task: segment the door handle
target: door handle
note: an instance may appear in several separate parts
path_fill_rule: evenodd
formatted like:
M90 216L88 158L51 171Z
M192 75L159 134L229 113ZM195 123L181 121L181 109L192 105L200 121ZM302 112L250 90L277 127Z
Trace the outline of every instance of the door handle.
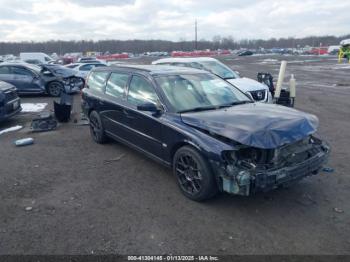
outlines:
M135 119L135 117L130 114L127 110L123 109L122 111L125 116L130 119Z

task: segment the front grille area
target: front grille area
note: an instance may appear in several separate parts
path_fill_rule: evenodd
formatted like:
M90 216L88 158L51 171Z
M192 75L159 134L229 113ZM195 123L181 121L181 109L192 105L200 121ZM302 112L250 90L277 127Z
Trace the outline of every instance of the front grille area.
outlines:
M14 90L9 91L5 92L5 101L8 102L13 100L17 98L18 96L16 91Z
M5 108L5 113L8 114L12 113L14 110L13 106L12 105L11 103L9 106L8 104Z
M266 90L255 90L257 91L252 91L250 92L252 96L255 101L264 101L266 96Z

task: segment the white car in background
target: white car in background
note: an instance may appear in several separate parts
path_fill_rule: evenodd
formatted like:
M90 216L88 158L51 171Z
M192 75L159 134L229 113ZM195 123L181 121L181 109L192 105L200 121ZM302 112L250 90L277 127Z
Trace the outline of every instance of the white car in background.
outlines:
M231 69L219 61L213 58L207 57L197 57L195 58L166 58L157 60L152 62L152 64L159 65L168 65L175 66L188 67L200 69L208 71L215 74L224 79L251 97L257 102L272 103L272 96L267 86L255 80L248 78L244 77L240 77L239 73Z
M93 62L89 63L75 63L66 65L65 67L70 68L77 71L76 75L74 76L80 77L84 79L87 77L90 71L91 70L96 67L106 67L107 65L103 63L99 62Z

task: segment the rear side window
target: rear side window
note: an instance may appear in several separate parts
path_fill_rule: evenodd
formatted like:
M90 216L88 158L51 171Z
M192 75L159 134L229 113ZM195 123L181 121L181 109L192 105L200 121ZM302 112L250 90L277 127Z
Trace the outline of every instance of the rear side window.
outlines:
M99 91L103 91L109 72L92 72L89 77L87 85L88 85L88 88Z
M112 96L120 98L121 97L123 97L125 88L127 84L129 76L130 75L118 73L111 73L111 75L107 83L106 88L106 94L108 94Z
M128 102L136 106L140 104L147 103L151 103L156 104L158 100L157 94L156 93L152 86L147 80L142 77L138 76L133 76L131 81L130 84L127 98Z
M9 68L7 66L4 66L0 67L0 74L10 74Z

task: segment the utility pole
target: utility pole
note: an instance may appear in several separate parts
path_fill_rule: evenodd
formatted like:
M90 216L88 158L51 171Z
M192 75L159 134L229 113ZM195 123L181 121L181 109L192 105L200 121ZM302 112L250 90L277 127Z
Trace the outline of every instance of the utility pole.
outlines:
M196 51L198 46L197 45L197 18L195 21L195 49Z

